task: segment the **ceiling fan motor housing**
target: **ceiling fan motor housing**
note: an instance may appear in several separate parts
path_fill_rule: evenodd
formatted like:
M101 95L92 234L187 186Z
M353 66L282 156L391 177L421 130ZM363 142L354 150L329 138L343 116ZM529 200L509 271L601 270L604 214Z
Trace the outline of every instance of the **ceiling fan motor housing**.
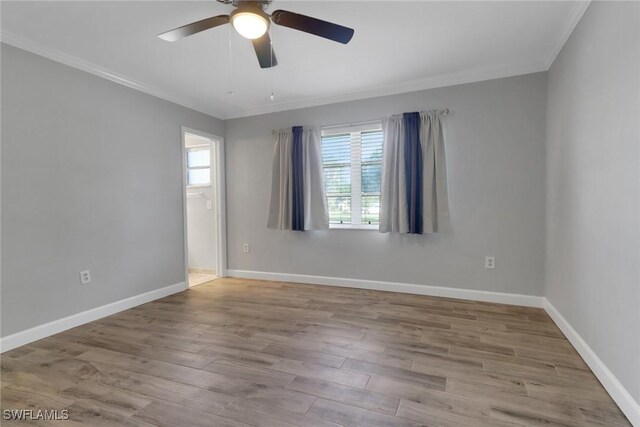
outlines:
M223 4L236 7L231 13L205 18L157 35L162 39L171 42L223 25L231 24L241 36L251 40L255 50L261 68L270 68L278 65L268 31L271 23L303 32L344 44L348 44L354 34L354 30L341 25L304 15L284 10L274 10L269 14L264 11L271 4L271 0L216 0Z
M231 4L238 8L256 8L262 10L264 10L267 6L271 4L272 0L216 0L219 2L225 4Z

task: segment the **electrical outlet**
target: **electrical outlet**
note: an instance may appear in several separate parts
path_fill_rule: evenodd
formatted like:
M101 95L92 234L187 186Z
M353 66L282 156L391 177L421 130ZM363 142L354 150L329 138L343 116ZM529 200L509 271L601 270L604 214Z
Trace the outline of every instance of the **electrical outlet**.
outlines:
M243 246L243 252L245 253L249 253L250 251L250 247L249 243L244 243Z
M493 256L486 256L485 259L485 268L488 269L495 269L495 257Z
M91 282L91 278L90 271L88 270L84 270L79 273L80 277L81 284L83 285L87 284Z
M206 207L208 210L212 210L213 208L213 204L211 200L207 200L206 203Z

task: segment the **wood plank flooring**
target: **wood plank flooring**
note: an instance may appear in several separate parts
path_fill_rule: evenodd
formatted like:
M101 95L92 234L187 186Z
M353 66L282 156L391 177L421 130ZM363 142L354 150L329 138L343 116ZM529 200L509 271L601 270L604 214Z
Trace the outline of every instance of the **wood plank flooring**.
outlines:
M189 270L188 278L189 286L192 287L197 286L210 281L217 279L217 275L207 272L209 270L201 270L193 271Z
M220 279L1 354L1 409L69 409L69 421L33 422L38 425L211 426L519 426L539 425L578 426L625 426L629 423L580 357L542 309L355 289L237 279Z

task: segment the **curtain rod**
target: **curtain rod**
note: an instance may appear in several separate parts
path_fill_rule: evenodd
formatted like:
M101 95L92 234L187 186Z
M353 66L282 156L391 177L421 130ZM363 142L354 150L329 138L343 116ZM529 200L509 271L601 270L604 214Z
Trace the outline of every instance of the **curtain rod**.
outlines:
M349 123L334 124L330 125L324 125L318 127L321 129L327 129L343 127L358 126L374 124L379 123L381 122L381 118L380 120L373 120L357 122Z
M369 120L365 122L343 123L337 123L332 125L328 125L320 126L320 129L343 128L342 127L356 126L371 125L377 123L381 123L382 119L378 120ZM433 112L442 114L444 116L449 116L449 110L450 109L446 108L442 110L429 110L419 111L422 113L429 113Z
M326 129L346 127L355 126L360 126L372 124L380 123L382 119L378 120L374 120L358 122L349 123L345 123L329 125L321 125L316 127L322 130ZM280 131L286 131L292 128L283 128L285 129L273 130L272 131L273 136Z
M320 129L327 129L345 127L366 125L380 123L382 119L374 120L357 122L326 125L320 126ZM446 116L449 114L449 110L450 109L446 108L438 111L437 109L420 111L421 112L436 112L442 115Z
M352 126L356 126L371 125L377 123L381 123L382 119L378 120L369 120L365 122L343 123L338 123L331 125L320 126L320 129L325 129L338 128ZM430 113L432 112L441 114L444 116L449 116L449 110L450 109L446 108L442 110L424 110L419 113Z
M419 111L419 113L437 113L441 115L445 116L449 115L449 109L447 108L439 110L438 109L426 110ZM401 114L396 114L391 117L398 117L403 115Z
M374 124L379 123L383 120L381 119L377 120L361 121L360 122L344 123L325 125L318 126L318 128L322 130L326 129L347 127L354 126L360 126ZM419 111L426 113L431 112L435 112L445 116L449 115L450 110L447 108L440 110L436 109L430 110L425 110ZM272 130L272 134L276 134L279 130ZM290 128L285 128L285 130Z

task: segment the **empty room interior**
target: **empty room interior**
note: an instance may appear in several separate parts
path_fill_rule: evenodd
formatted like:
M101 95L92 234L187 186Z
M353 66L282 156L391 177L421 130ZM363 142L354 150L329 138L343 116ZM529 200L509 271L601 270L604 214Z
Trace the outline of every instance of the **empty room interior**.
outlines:
M273 0L131 1L1 1L0 6L1 121L0 340L2 425L355 427L390 426L640 426L640 1L303 1Z

